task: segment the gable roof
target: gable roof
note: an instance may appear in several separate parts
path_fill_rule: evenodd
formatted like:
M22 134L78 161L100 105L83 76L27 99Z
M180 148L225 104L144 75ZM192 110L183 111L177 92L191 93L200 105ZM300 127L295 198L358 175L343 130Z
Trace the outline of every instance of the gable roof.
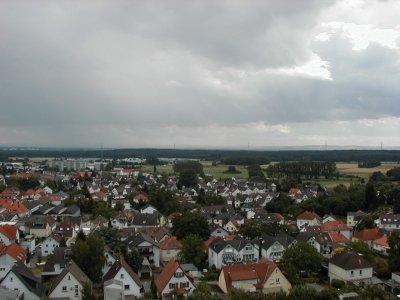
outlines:
M362 256L356 253L343 252L332 257L329 263L337 266L341 268L346 270L359 269L368 268L372 268L372 265Z
M299 220L312 220L316 219L320 221L323 219L319 216L319 215L312 211L305 211L298 215L296 219Z
M256 289L261 289L270 276L277 267L275 263L264 258L261 258L259 262L251 264L235 264L231 265L223 266L220 274L223 272L226 286L229 293L232 289L232 282L235 281L250 280L254 279L258 281L255 285Z
M83 283L89 283L91 286L92 282L88 277L79 267L72 259L65 267L63 271L55 278L50 289L49 294L51 294L54 290L62 281L67 274L70 273L83 285Z
M7 224L6 224L0 227L0 233L1 233L9 239L15 239L17 234L17 230L18 230L16 226L11 225Z
M175 236L170 236L172 237L169 237L164 240L159 244L161 249L163 250L176 249L180 249L182 248L182 244L180 241L179 242Z
M225 247L230 246L239 251L244 248L247 244L251 243L251 242L247 240L242 238L238 238L231 240L226 240L219 237L218 237L210 244L209 248L211 248L214 252L218 253L222 251Z
M378 228L367 228L360 231L355 232L353 236L358 239L364 241L372 241L377 239L383 236L383 235Z
M174 258L172 258L165 266L163 270L156 279L155 282L158 292L162 292L176 271L180 266L178 261Z
M321 225L321 230L326 232L329 231L338 231L342 230L347 231L351 230L346 224L339 220L334 220L336 221L328 221Z
M26 266L23 262L17 261L4 278L3 280L7 277L9 273L13 273L22 283L27 289L33 293L39 296L40 298L44 296L45 291L45 287L44 286L40 281L40 279L35 276L34 275Z
M5 246L4 244L0 243L0 256L6 255L7 254L14 258L16 260L25 262L27 257L27 250L26 250L19 245L15 243L9 244L11 245Z
M123 257L124 256L119 256L105 275L104 274L103 280L104 282L114 278L116 275L122 268L125 269L130 276L139 287L143 286L138 276L132 269L128 264Z

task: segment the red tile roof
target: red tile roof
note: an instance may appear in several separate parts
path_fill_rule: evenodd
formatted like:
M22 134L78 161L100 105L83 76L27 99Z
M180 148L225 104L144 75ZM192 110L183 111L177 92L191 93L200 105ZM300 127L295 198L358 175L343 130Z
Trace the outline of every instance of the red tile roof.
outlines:
M8 245L10 246L5 246L4 244L0 243L0 256L6 255L7 254L14 258L15 260L19 260L20 261L25 262L27 257L27 251L19 245L15 243Z
M166 239L159 243L160 247L162 250L177 249L181 249L182 247L182 243L178 241L176 237L174 236L173 236L166 238Z
M7 237L7 238L11 240L16 239L17 235L17 230L18 230L16 226L6 224L0 227L0 233L1 233Z
M172 277L180 266L179 262L174 258L172 258L166 265L163 270L157 278L156 277L155 283L158 292L161 293Z
M350 231L351 229L343 222L339 220L334 220L336 221L328 221L321 225L321 227L322 231L326 232L331 231Z
M312 211L304 211L304 212L300 214L297 216L297 220L312 220L316 219L320 221L323 219L319 216L319 215Z
M383 236L373 241L373 243L383 247L389 248L388 239L387 235L383 235Z
M337 243L345 243L350 242L350 240L342 234L334 231L328 233L332 242Z
M360 231L354 233L354 237L358 239L358 240L367 241L373 241L383 236L383 235L378 228L371 228L367 229L364 229Z
M28 212L28 210L20 201L16 200L15 201L10 199L0 199L0 207L4 208L7 212L14 213L18 214Z
M258 263L250 264L237 264L225 266L220 270L224 275L226 286L229 293L232 288L232 282L235 281L247 280L256 279L258 283L254 286L258 289L261 289L270 276L277 267L275 263L262 257Z

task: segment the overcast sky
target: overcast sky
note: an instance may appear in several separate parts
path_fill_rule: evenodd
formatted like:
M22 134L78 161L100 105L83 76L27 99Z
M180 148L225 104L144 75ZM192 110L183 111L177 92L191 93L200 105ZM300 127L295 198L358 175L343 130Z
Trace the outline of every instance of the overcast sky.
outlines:
M191 147L252 148L274 146L328 145L400 146L400 23L399 19L400 1L325 0L195 1L99 1L0 1L0 145L95 147Z

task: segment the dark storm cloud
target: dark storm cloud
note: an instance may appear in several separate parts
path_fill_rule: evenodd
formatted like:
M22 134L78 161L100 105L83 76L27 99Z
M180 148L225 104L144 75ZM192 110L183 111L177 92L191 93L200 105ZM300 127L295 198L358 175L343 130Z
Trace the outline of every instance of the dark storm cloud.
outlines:
M270 125L289 123L363 119L368 118L399 117L400 106L396 105L399 93L399 52L374 43L364 50L353 51L351 41L336 33L327 42L313 42L316 27L321 20L324 10L333 5L334 1L272 1L243 1L0 1L0 138L7 142L15 142L19 137L39 145L98 144L109 136L112 143L123 145L136 145L135 141L127 141L131 136L153 145L164 138L165 132L180 135L175 139L183 139L192 131L200 135L210 129L231 136L226 128L253 128L249 123ZM291 75L279 71L304 64L315 53L330 64L331 80L307 76Z

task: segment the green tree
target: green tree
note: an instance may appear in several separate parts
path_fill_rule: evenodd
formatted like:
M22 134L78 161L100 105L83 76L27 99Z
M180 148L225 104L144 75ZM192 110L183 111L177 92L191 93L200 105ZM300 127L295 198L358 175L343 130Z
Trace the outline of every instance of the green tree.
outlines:
M399 233L393 232L389 237L388 241L389 247L388 252L390 265L393 272L396 272L400 271L400 238L398 234Z
M204 250L204 246L202 238L198 235L194 234L189 234L186 238L182 240L182 248L179 254L179 258L184 262L188 263L192 263L196 266L200 268L203 267L206 255L205 256Z
M80 240L76 240L76 243L72 246L72 250L71 257L82 270L93 282L97 283L101 281L102 275L102 268L106 260L104 252L104 241L101 239L91 234L86 241Z
M365 188L365 200L366 208L371 211L376 209L379 205L379 203L376 190L375 189L374 185L371 181L369 182L368 182Z
M301 273L309 274L320 270L323 259L322 254L318 253L316 249L305 241L299 241L294 245L286 249L283 255L283 267L285 271L289 274L289 280L294 281L298 280Z
M133 270L133 271L137 273L141 266L141 260L139 252L135 249L131 249L133 250L126 255L126 260L127 262Z
M356 241L348 243L348 246L352 248L355 252L360 253L365 257L365 259L372 263L374 255L372 250L367 243L366 243L362 241Z
M116 202L114 209L116 211L123 211L124 209L124 205L121 201L117 201L119 202Z
M179 241L180 240L191 234L196 234L204 240L206 240L210 235L209 225L208 225L207 221L203 216L198 213L188 212L184 212L183 214L174 218L172 231Z
M190 300L221 300L221 297L216 294L213 294L207 282L201 282L197 287L194 292L190 295L189 295L187 299Z
M90 284L85 282L83 285L83 288L81 290L81 295L82 293L81 299L84 300L97 300L97 298L94 294L92 288Z

